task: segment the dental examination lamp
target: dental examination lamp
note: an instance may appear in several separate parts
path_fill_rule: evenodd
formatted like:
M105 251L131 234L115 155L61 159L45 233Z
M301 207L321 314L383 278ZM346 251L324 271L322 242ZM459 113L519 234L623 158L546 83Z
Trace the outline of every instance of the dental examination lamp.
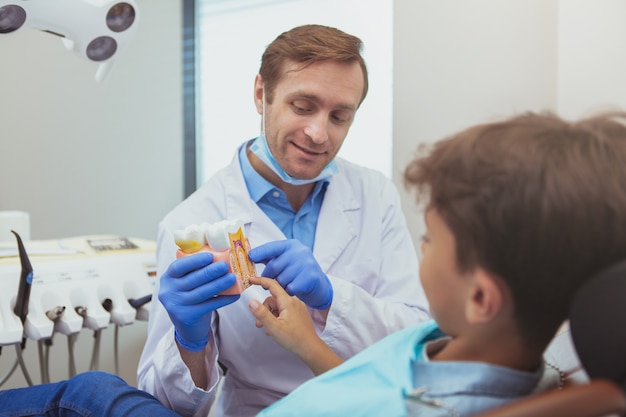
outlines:
M116 56L128 43L136 33L138 22L137 7L134 0L0 0L0 38L11 36L23 29L30 27L60 37L66 48L77 53L85 59L99 64L95 77L98 82L102 81L109 71Z

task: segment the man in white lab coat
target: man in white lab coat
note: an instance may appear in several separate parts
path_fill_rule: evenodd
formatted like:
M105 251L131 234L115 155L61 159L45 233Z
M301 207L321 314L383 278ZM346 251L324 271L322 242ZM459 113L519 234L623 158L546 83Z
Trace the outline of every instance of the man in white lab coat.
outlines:
M417 276L417 258L401 207L398 193L391 181L379 173L336 157L359 107L367 92L367 71L361 55L361 40L336 29L317 25L305 25L281 34L264 52L260 72L255 79L254 100L264 126L259 137L242 144L229 166L225 167L165 217L159 227L157 267L160 279L151 308L148 337L138 368L138 385L183 416L206 416L215 399L220 377L227 371L216 408L219 416L252 416L314 376L307 366L258 329L247 305L251 299L264 300L269 293L260 286L250 287L239 296L215 296L235 282L224 261L212 263L212 255L204 253L175 260L176 246L172 233L189 225L232 219L241 221L251 245L250 257L260 274L277 280L288 292L306 303L321 338L344 360L393 332L428 318L428 307Z

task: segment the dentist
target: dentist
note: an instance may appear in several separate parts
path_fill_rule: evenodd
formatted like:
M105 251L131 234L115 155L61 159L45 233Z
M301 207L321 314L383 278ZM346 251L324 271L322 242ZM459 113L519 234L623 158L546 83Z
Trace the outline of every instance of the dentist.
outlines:
M222 390L216 401L217 416L253 416L314 376L308 367L257 328L247 306L250 299L263 301L269 293L260 286L252 286L239 296L215 296L236 282L225 262L214 262L210 254L202 253L175 260L174 231L193 224L231 219L241 220L252 247L249 256L263 276L275 279L288 293L301 299L307 306L319 336L344 360L393 332L428 318L428 306L417 276L417 257L401 208L398 193L392 182L380 173L336 157L368 89L367 68L361 55L362 41L337 29L318 25L302 25L280 35L266 48L254 86L254 102L263 122L260 136L242 144L229 166L222 169L165 217L158 228L157 271L160 278L150 313L148 337L138 368L138 385L183 416L206 416L215 400L220 379L224 375Z

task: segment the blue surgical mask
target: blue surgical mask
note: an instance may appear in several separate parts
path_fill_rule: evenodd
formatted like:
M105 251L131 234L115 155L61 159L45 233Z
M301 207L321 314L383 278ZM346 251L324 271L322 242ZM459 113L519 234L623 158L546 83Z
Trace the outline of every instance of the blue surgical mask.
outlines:
M310 179L301 179L290 176L279 164L270 151L265 132L265 96L263 90L262 107L263 105L262 124L262 130L260 136L256 138L250 147L250 151L252 152L280 178L283 182L294 185L301 185L313 183L330 177L338 172L338 168L334 159L328 164L324 168L317 177Z
M273 156L269 148L265 134L265 132L261 132L260 136L257 137L252 144L249 149L284 182L294 185L301 185L313 183L330 177L338 172L338 168L336 162L333 160L323 169L317 177L310 179L299 179L289 175L280 165Z

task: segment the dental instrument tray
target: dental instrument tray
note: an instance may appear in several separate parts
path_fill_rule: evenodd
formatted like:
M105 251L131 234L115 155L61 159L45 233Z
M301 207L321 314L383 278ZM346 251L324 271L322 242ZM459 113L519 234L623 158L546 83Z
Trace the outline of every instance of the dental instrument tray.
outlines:
M4 290L0 293L0 346L20 342L23 336L32 340L48 339L57 332L67 335L77 333L84 327L96 330L106 328L112 323L121 326L131 324L136 320L147 320L149 313L149 302L138 305L133 302L147 297L152 294L156 280L156 242L141 239L104 235L98 235L41 241L24 241L24 246L32 264L32 282L28 312L23 323L13 310L18 293L21 269L19 256L8 253L0 257L0 284ZM52 321L46 313L59 306L65 307L63 316ZM106 303L112 304L108 310L102 306Z

